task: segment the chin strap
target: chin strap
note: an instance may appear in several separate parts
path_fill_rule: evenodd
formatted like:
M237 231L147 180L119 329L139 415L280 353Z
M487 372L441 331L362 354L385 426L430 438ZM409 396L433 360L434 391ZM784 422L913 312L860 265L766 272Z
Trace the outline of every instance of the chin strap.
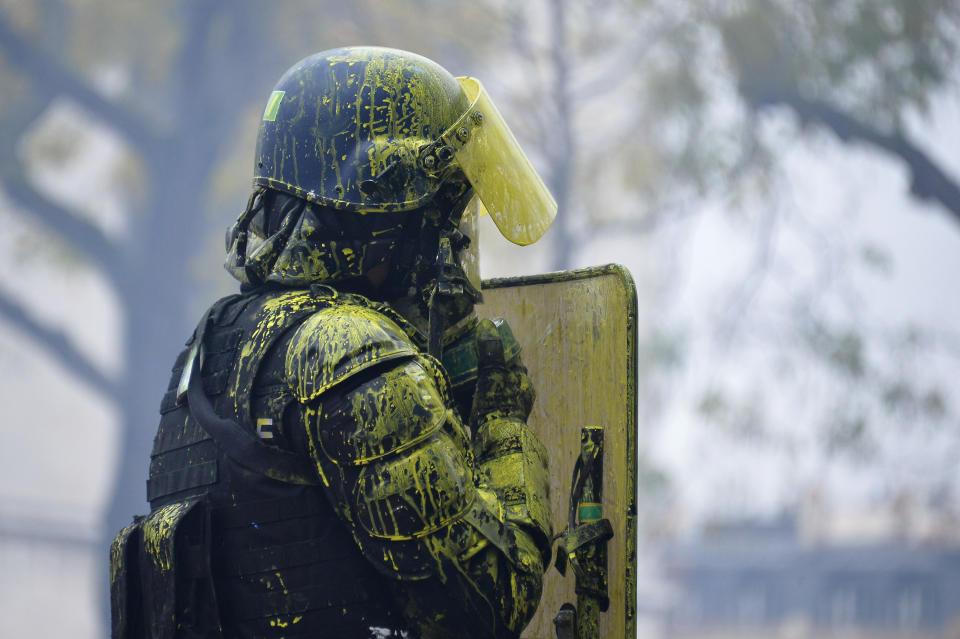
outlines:
M434 278L428 283L427 296L429 330L428 353L441 361L443 353L443 342L447 326L452 315L457 320L462 319L464 307L471 307L480 301L480 292L472 285L463 268L454 258L454 243L466 239L454 229L455 237L445 234L440 237L438 249L434 265Z
M265 189L258 187L251 193L246 207L233 225L228 228L226 236L226 248L228 256L227 268L234 267L243 267L246 257L249 227L253 219L263 206L263 197Z
M454 298L464 292L463 286L457 280L454 275L457 269L453 259L453 253L449 237L444 236L440 238L435 264L435 277L431 283L428 301L429 312L428 316L429 326L428 353L441 361L447 319L447 312Z

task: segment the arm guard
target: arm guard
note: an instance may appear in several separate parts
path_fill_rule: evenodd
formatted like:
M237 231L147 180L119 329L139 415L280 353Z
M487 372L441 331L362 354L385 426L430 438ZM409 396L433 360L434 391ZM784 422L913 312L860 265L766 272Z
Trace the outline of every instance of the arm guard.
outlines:
M337 353L404 353L380 357L376 362L391 362L374 368L346 357L337 362L323 362L330 349L329 325L316 315L293 335L287 357L287 379L300 401L310 448L332 503L366 556L390 581L407 619L422 637L445 636L517 637L539 603L544 568L541 542L549 537L549 517L546 494L536 495L546 483L536 480L524 487L523 480L536 474L532 468L542 468L543 449L523 436L525 425L507 426L519 439L488 437L490 442L516 441L519 447L491 446L484 466L478 467L465 430L450 403L445 376L433 358L419 355L412 345L387 347L382 336L403 334L383 315L341 314ZM304 374L322 375L327 371L349 371L313 380L304 379ZM525 451L532 456L530 461L521 460Z
M530 535L539 548L544 565L548 565L551 556L552 536L551 510L549 496L548 457L542 444L530 428L520 420L511 418L498 418L487 421L480 426L474 437L474 448L480 471L481 485L493 489L503 506L506 520L523 529Z

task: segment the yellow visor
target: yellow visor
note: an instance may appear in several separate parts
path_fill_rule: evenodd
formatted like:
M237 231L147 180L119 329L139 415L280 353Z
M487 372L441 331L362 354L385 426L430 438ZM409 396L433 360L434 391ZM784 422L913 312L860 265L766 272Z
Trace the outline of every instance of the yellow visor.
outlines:
M482 281L480 276L479 255L479 239L478 235L479 219L486 211L475 193L467 205L461 217L459 231L471 240L467 246L460 254L460 260L469 281L479 292L482 288Z
M536 242L547 230L556 216L557 204L544 183L529 161L501 115L479 81L469 77L459 77L458 80L471 102L471 106L456 123L441 136L444 144L452 148L454 157L502 235L514 244L527 245Z

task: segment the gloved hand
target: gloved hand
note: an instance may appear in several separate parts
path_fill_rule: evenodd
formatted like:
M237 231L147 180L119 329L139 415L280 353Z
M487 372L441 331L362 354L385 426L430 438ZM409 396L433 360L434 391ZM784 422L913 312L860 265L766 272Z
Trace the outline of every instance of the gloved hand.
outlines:
M540 553L539 570L548 565L551 552L552 531L546 451L533 430L526 424L537 393L518 354L508 361L501 333L491 320L481 320L475 331L477 348L478 374L471 415L474 454L479 468L479 487L482 491L491 491L502 506L505 521L521 529L530 536Z
M536 395L535 390L518 353L513 359L506 361L504 344L497 328L490 319L482 319L475 328L478 362L478 374L471 413L470 422L475 429L486 422L498 418L510 418L523 422L529 417Z

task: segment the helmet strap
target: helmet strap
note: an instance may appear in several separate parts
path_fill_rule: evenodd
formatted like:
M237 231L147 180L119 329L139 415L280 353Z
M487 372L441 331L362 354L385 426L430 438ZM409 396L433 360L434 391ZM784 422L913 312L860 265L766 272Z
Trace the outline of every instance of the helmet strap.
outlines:
M263 206L264 187L257 187L251 194L245 209L231 227L229 227L226 236L226 248L228 255L227 268L237 268L241 269L245 266L249 227L252 220Z
M429 353L438 359L442 358L443 340L449 323L454 323L470 312L479 299L480 294L471 283L456 255L471 240L463 235L458 228L464 211L472 195L472 189L463 187L464 182L459 185L459 193L450 201L449 213L443 216L438 235L436 253L432 268L432 275L426 288L423 292L428 309L429 327Z

